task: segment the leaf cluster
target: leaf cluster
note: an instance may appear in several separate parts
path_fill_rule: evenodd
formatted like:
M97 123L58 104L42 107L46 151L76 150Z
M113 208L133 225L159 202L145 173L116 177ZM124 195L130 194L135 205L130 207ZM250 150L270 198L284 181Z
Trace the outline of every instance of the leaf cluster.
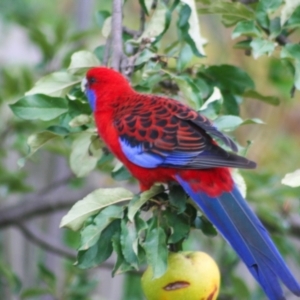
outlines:
M154 1L139 0L146 22L140 31L123 30L123 50L129 73L132 85L139 92L163 94L188 104L211 119L220 130L230 134L242 126L249 124L264 124L259 118L242 118L240 108L243 103L257 100L269 105L279 105L278 96L266 95L256 89L256 81L242 68L231 64L211 65L203 63L206 40L201 34L198 14L215 14L220 16L224 25L232 28L232 39L239 39L234 46L257 59L265 54L274 57L291 72L293 79L290 90L300 89L300 66L299 45L294 41L294 34L300 26L300 6L278 0L262 0L246 5L237 1L205 0L200 1L176 0L167 2L162 0ZM217 235L214 227L190 203L182 189L178 185L170 186L166 190L158 184L148 191L134 196L128 189L118 188L97 189L75 204L66 216L62 219L61 226L80 232L76 266L83 269L94 267L102 263L115 253L117 257L113 270L113 275L129 271L137 272L146 262L152 266L156 277L162 275L166 269L167 252L182 250L184 241L190 236L191 230L200 229L207 236ZM80 83L86 71L93 66L110 63L107 56L109 40L114 33L111 28L112 12L107 10L99 10L96 15L97 24L106 43L90 51L72 51L70 63L60 70L43 76L35 84L23 97L9 106L14 114L27 122L38 123L39 132L33 132L27 139L29 150L24 159L19 161L20 165L42 148L51 147L68 157L71 170L79 178L85 177L94 170L108 173L116 180L132 179L125 167L110 154L96 132L91 109L80 87ZM265 223L277 233L287 233L288 226L278 213L272 213L262 204L258 210ZM264 184L272 186L271 175L248 176L250 192ZM223 290L231 296L236 293L247 299L249 292L242 281L231 275L230 280L236 291ZM258 200L277 196L264 189L258 189ZM294 186L300 175L296 171L294 176L285 178L284 182ZM237 174L242 189L246 194L246 186L242 176ZM246 154L250 141L247 146L238 145L240 154ZM45 61L49 61L53 51L44 52ZM237 265L235 257L228 264L224 263L227 267ZM286 73L277 76L277 82L283 82ZM286 253L292 253L292 246L287 248ZM279 239L279 243L283 249L284 241ZM35 37L42 35L33 31ZM39 42L42 49L43 38Z

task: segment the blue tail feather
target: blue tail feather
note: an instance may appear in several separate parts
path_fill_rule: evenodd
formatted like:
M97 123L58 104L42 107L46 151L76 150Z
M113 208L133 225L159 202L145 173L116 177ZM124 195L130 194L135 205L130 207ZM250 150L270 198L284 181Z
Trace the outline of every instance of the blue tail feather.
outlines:
M250 208L236 186L229 192L225 192L218 197L212 198L202 191L194 192L191 188L189 182L184 180L180 176L176 176L178 181L189 195L223 236L227 240L247 266L249 270L261 286L270 300L284 300L285 298L279 283L279 279L296 295L300 296L300 286L287 266L263 225L258 218Z

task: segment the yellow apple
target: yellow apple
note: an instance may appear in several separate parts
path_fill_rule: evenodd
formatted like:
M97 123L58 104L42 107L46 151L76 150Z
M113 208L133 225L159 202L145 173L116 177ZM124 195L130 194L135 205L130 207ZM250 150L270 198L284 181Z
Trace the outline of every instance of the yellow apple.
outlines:
M220 284L220 274L218 266L212 258L207 254L203 252L186 252L170 253L168 259L168 268L164 275L159 278L153 279L153 269L149 266L142 276L142 287L147 300L216 300L218 295Z

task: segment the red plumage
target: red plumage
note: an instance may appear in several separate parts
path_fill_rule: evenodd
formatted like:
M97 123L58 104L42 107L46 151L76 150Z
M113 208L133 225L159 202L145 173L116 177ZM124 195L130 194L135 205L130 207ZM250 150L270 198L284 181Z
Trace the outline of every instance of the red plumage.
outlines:
M128 169L140 183L141 190L147 190L156 182L168 183L174 181L178 182L236 251L271 300L285 300L279 281L281 280L295 295L300 295L300 286L291 273L263 225L252 211L234 183L230 174L230 167L245 168L254 168L256 164L234 153L226 151L217 145L216 141L212 137L217 138L234 151L238 149L231 139L218 131L209 120L192 109L175 100L153 95L140 94L133 90L125 78L117 72L107 68L100 67L89 70L87 74L86 94L93 109L98 132L111 151Z
M119 136L126 135L130 140L131 136L138 141L148 140L148 147L152 147L154 152L178 150L187 151L201 151L205 143L216 144L203 128L211 128L212 124L210 120L200 115L195 111L175 100L157 96L138 93L132 89L126 79L118 73L112 70L104 68L93 68L87 74L87 79L89 83L89 89L94 90L97 95L101 95L97 99L94 115L99 134L111 151L128 169L140 183L141 190L148 190L156 181L165 183L176 180L175 175L179 174L185 179L195 183L194 188L205 190L209 195L214 196L231 189L233 183L229 170L225 168L201 169L196 169L192 167L187 170L180 168L161 167L146 169L133 163L124 155L119 142ZM245 159L241 159L242 167L250 168L254 165ZM191 122L202 123L200 127Z

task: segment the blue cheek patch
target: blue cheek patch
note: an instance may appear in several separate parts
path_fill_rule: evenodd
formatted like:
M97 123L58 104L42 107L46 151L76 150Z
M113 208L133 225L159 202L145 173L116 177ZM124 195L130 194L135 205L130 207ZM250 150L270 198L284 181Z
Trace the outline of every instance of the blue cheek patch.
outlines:
M96 96L94 91L90 89L86 89L86 95L88 99L89 104L92 110L95 111L96 107Z

